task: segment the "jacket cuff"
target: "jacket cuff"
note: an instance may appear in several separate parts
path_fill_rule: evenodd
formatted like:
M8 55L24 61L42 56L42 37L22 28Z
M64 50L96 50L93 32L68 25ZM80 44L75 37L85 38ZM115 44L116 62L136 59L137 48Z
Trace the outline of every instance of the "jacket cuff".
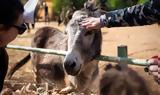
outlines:
M104 27L108 25L108 21L106 15L101 15L100 18L100 23L101 27Z

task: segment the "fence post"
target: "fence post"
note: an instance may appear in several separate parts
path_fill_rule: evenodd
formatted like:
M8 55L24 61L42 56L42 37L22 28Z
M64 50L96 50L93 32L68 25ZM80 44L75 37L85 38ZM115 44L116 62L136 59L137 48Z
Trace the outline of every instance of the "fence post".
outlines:
M124 58L128 58L128 49L126 45L119 45L117 48L118 53L118 57ZM128 65L127 67L127 61L123 61L121 62L122 61L118 62L123 70L127 69Z

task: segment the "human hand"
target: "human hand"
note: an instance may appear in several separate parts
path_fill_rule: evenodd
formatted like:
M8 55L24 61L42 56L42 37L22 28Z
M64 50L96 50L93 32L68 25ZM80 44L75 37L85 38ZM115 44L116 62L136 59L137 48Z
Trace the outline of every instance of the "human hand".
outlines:
M159 85L160 83L160 55L156 56L154 56L147 61L151 64L149 64L149 68L148 68L151 75L153 75L154 79L158 82Z
M102 27L100 23L100 18L90 17L89 18L85 18L81 23L81 26L86 28L88 30L96 29L100 29Z

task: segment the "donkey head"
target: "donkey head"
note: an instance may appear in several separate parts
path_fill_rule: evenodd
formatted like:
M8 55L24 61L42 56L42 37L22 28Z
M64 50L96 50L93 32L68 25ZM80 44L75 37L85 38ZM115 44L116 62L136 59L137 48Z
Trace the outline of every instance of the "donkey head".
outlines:
M80 22L85 18L90 16L94 16L94 14L91 14L87 11L76 11L73 15L71 20L69 22L66 27L66 31L68 35L68 51L66 56L64 60L64 67L67 73L71 75L75 75L79 74L81 70L85 67L86 64L90 62L96 57L100 55L101 47L102 36L101 35L101 31L100 29L96 30L92 30L88 31L83 27L80 26Z

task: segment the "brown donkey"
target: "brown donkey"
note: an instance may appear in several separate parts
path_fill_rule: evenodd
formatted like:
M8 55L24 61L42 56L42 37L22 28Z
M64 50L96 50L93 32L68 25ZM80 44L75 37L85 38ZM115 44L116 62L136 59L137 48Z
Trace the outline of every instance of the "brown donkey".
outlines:
M107 65L105 69L105 73L103 74L101 79L100 82L100 94L98 95L150 95L149 92L148 88L145 83L143 79L133 70L130 68L129 68L126 70L121 70L121 67L118 65L114 66L110 65Z

